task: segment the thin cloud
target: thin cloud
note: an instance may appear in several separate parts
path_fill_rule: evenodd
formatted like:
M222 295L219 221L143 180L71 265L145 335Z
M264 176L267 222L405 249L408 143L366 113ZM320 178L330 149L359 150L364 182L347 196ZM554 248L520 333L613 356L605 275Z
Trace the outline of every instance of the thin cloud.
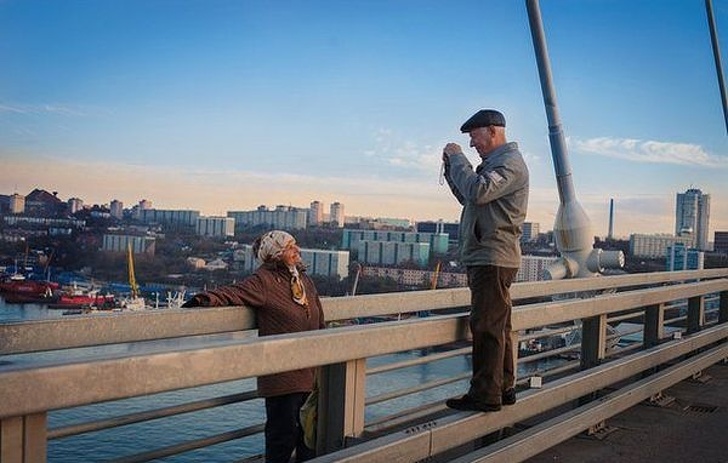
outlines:
M67 105L49 104L31 105L27 104L13 105L8 105L0 104L0 113L4 113L30 115L36 115L51 114L69 116L87 116L87 111L78 107Z
M530 151L522 150L522 155L527 164L536 164L541 162L542 161L542 157L536 153Z
M0 105L0 113L9 113L22 114L26 114L30 112L29 108L20 106Z
M708 153L699 145L684 143L671 143L633 139L618 139L602 137L585 140L572 139L570 144L578 151L585 153L616 158L635 162L699 166L711 168L728 168L728 157L715 155Z
M381 160L391 166L423 173L430 173L437 170L441 161L441 148L437 148L429 144L422 145L409 140L400 139L393 130L382 128L377 131L373 136L373 140L374 148L364 151L364 155Z

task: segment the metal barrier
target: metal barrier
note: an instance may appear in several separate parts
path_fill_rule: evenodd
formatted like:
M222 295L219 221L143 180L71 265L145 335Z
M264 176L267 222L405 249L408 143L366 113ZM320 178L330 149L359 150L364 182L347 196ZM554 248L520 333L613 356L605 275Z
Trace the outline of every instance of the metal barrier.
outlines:
M381 355L467 341L467 312L366 325L343 326L322 331L260 338L251 335L254 317L249 309L243 307L119 314L0 325L0 418L0 460L5 461L45 461L46 440L255 398L255 392L191 403L47 432L47 413L54 410L224 382L307 367L323 366L323 398L320 411L319 450L327 453L319 461L392 461L392 451L403 461L417 461L470 441L515 421L594 392L616 381L619 375L633 375L728 338L728 269L715 270L659 273L520 284L513 285L513 300L542 301L517 306L513 313L514 338L518 332L577 321L581 324L582 342L578 344L580 361L565 364L557 373L582 370L567 377L547 381L544 390L519 395L519 403L497 414L466 416L454 412L433 424L426 418L434 413L445 413L442 403L431 404L365 424L365 407L464 378L441 380L399 391L367 397L366 378L406 364L366 369L367 359ZM330 321L467 307L469 299L467 288L323 299L326 320ZM628 311L639 311L644 322L643 346L649 348L630 355L620 349L609 350L608 317L621 318ZM260 424L169 448L143 452L122 461L143 461L260 432ZM666 343L665 318L666 303L687 299L684 338ZM72 363L52 355L31 365L22 363L23 356L44 357L32 352L109 345L108 352L93 352ZM113 350L115 344L175 338L190 340L184 349L163 344L140 353ZM705 328L705 296L720 293L717 324ZM469 349L433 354L429 362L468 353ZM343 447L367 439L366 432L394 431L348 448ZM395 431L398 425L425 420L406 431ZM552 296L565 294L585 297L550 300ZM710 359L726 356L724 345Z

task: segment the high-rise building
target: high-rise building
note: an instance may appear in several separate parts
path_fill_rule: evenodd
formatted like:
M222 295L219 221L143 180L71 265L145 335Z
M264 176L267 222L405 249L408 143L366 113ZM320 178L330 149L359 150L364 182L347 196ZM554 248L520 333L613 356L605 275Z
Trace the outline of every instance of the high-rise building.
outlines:
M83 209L83 200L82 200L78 198L70 198L67 202L68 204L70 213L73 214Z
M110 206L110 212L111 216L117 219L122 219L123 217L123 203L120 201L115 199L111 201Z
M716 231L714 234L714 251L722 253L728 254L728 231Z
M524 222L522 226L522 231L523 231L521 239L522 242L528 242L533 241L537 239L540 232L540 227L539 223L529 222Z
M630 255L636 257L645 257L650 258L665 257L668 247L676 243L680 243L690 247L692 242L692 236L653 235L639 234L630 235L629 245Z
M544 272L552 263L558 259L557 257L536 256L524 255L521 259L521 265L514 281L519 282L529 281L527 282L539 281L544 279Z
M307 209L301 209L283 205L279 205L273 210L268 209L265 205L261 205L255 211L227 211L227 217L234 218L236 226L240 231L248 227L260 226L262 225L274 229L290 230L303 229L307 228L309 212Z
M441 219L437 221L427 221L417 222L415 226L415 230L420 233L438 233L436 234L444 233L448 234L450 242L457 242L459 231L459 223L455 222L445 222Z
M345 222L344 205L338 202L333 202L330 207L330 222L340 228L344 226Z
M225 217L198 217L197 222L196 231L198 235L210 237L227 237L234 236L235 222L235 218Z
M138 204L138 205L133 208L133 215L134 219L139 220L143 218L145 210L148 210L153 208L151 200L142 199Z
M690 188L684 193L678 193L676 200L676 217L675 232L676 236L681 236L692 235L692 240L691 246L700 250L708 250L708 236L710 209L710 194L703 194L700 189Z
M367 264L382 265L397 265L406 262L413 262L421 266L426 265L430 254L430 244L425 242L378 241L370 240L361 240L357 242L358 260Z
M328 276L335 276L340 279L345 278L348 274L349 261L350 255L349 251L310 249L303 248L300 250L301 258L305 265L309 274L323 275ZM254 271L260 264L260 263L253 254L251 245L242 245L241 258L243 262L244 269L250 272Z
M670 271L693 270L702 270L704 267L704 252L695 249L691 249L679 242L667 247L666 256L666 270Z
M318 201L311 201L310 206L308 217L308 226L316 226L320 225L323 221L324 211L324 206L322 202Z
M195 210L173 210L151 209L142 210L140 220L145 223L152 223L159 224L171 227L195 227L197 224L200 217L200 212Z
M156 238L148 236L129 235L123 234L104 234L103 237L101 251L116 252L118 253L125 252L130 245L133 254L142 254L155 255L155 250Z
M25 196L16 193L10 196L9 207L11 214L20 214L24 213L25 209Z
M380 217L374 218L370 217L354 216L346 215L345 220L345 227L356 227L360 229L377 230L393 230L412 229L412 223L410 219L404 218L390 218Z
M424 233L397 231L363 230L349 229L344 229L342 235L342 248L351 250L355 249L359 249L359 241L366 241L397 242L408 243L427 243L429 246L428 250L433 253L442 254L447 253L448 247L449 237L447 233Z

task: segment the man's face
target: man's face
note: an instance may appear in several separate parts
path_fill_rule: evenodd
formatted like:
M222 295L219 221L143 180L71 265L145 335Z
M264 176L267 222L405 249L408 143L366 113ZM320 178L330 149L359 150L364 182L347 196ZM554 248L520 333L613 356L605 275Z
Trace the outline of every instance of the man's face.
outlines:
M474 129L469 132L470 138L470 147L475 148L479 155L483 158L495 148L494 143L494 131L492 127L480 127Z
M281 259L284 264L289 267L294 266L301 263L300 248L296 244L292 244L287 246L281 255Z

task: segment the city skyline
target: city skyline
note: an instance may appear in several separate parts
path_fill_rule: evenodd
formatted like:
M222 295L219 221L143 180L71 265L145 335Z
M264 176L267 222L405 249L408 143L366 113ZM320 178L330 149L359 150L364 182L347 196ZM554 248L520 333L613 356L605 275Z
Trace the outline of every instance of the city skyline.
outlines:
M309 205L259 205L255 208L245 211L226 211L216 216L208 216L198 210L187 208L166 209L155 207L154 200L144 198L133 204L127 205L115 199L107 203L87 203L81 198L63 198L58 191L49 192L37 186L32 193L40 192L48 196L53 196L70 208L71 213L78 209L100 207L108 209L111 216L121 218L123 210L145 222L150 220L144 213L156 212L163 214L162 218L152 214L151 222L169 220L168 214L183 213L172 221L187 221L191 223L197 219L228 219L232 217L237 227L238 221L266 221L265 217L253 217L260 212L273 214L283 210L284 215L296 210L299 215L295 218L290 216L271 219L273 226L283 229L291 229L302 228L313 225L320 225L325 218L327 222L337 222L337 227L346 229L347 224L370 220L394 221L407 219L393 217L345 215L343 222L338 222L328 213L324 214L321 220L311 222L313 210L325 204L317 200L310 201ZM701 195L709 202L709 195L703 195L700 190L690 189L683 193L677 193L675 204L675 233L644 233L632 232L628 235L611 237L597 233L594 235L606 239L631 239L636 236L638 240L651 242L657 240L667 245L671 242L665 238L673 237L678 241L703 250L710 250L708 244L713 244L714 235L706 236L704 225L698 225L698 231L679 226L687 217L691 224L708 222L705 211L692 211L685 213L685 205L681 205L686 196ZM541 223L526 221L523 227L523 237L529 240L535 239L542 228L544 232L552 232L550 227L543 228ZM456 225L458 221L446 222L441 219L424 219L419 221L411 220L408 225L414 227L419 223ZM338 202L331 203L331 209L344 209L346 205ZM728 233L727 231L717 231L716 233ZM448 233L442 230L437 233ZM298 228L295 224L302 224ZM309 223L304 226L304 221Z
M107 204L115 198L130 206L147 197L159 209L196 209L207 215L224 215L229 210L251 210L262 204L308 205L312 200L346 204L346 215L456 221L461 209L438 179L441 147L450 140L463 144L472 163L479 162L457 127L482 106L499 108L506 114L508 138L519 143L531 171L531 199L527 220L551 230L558 205L546 120L524 2L424 1L383 2L283 2L274 8L265 2L68 2L7 0L0 3L0 55L9 71L0 75L0 192L26 194L37 186L91 203ZM710 240L715 230L728 230L728 146L703 1L615 1L541 1L541 6L557 96L578 198L589 215L595 236L608 234L609 200L614 197L614 235L621 238L633 233L672 233L675 226L675 194L694 187L711 196ZM713 1L723 51L728 31L728 1Z

